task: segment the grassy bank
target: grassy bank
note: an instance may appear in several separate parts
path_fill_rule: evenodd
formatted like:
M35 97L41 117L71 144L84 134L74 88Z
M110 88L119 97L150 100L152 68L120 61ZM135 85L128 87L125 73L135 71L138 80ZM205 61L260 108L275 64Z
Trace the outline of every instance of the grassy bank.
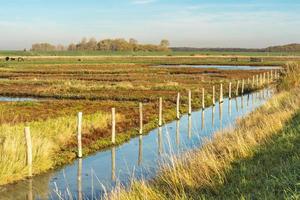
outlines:
M253 156L250 158L241 159L232 163L232 169L225 175L226 177L224 184L217 185L213 190L209 188L199 190L195 190L195 193L189 195L195 197L200 194L202 199L224 199L225 197L229 199L299 199L300 197L300 112L297 113L285 126L282 131L280 131L268 141L253 151Z
M289 72L294 74L283 74L279 84L281 89L287 90L277 94L263 106L245 118L238 121L237 126L234 130L230 130L216 134L214 138L206 143L201 149L187 153L181 157L173 157L170 165L163 165L161 172L155 179L149 182L136 182L127 190L118 189L109 196L113 199L190 199L213 198L227 199L228 197L239 198L255 198L257 197L268 198L268 192L276 191L275 196L280 193L281 197L296 198L299 193L299 155L292 150L298 146L293 146L299 139L298 125L297 122L299 113L300 101L300 90L297 78L300 74L300 70L297 64L295 68ZM290 168L285 168L286 164L280 161L286 161L290 162ZM254 164L260 160L270 163ZM278 151L283 149L284 145L288 145L285 151ZM279 182L280 178L283 178L287 181ZM283 83L290 83L293 85L288 84L282 86ZM253 160L251 165L245 165ZM268 145L273 145L270 150ZM243 176L243 172L249 176ZM264 178L264 182L258 182ZM263 164L265 168L260 168ZM258 186L265 187L259 189ZM264 152L264 150L273 152Z

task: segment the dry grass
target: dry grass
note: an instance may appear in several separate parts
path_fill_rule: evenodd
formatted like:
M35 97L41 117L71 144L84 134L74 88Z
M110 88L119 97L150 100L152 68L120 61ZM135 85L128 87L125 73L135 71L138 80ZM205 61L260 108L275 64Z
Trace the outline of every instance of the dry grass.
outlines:
M197 198L188 196L189 191L198 190L208 188L212 190L216 189L218 185L223 184L226 179L226 173L232 168L232 164L235 160L247 158L252 156L254 149L268 141L274 134L279 133L287 121L291 119L295 113L299 110L300 104L300 90L298 83L295 88L289 91L283 91L276 95L263 106L245 118L240 120L235 130L218 133L211 141L207 141L205 145L201 149L187 153L180 157L172 157L170 164L163 165L161 172L154 181L146 182L134 182L131 187L127 190L118 187L107 199L122 199L126 200L133 199L184 199ZM287 82L290 77L300 76L297 74L289 75L285 74L281 79L281 83Z
M0 87L0 95L6 96L20 96L56 98L61 100L26 103L0 103L0 185L24 178L28 172L25 166L25 149L23 131L25 122L29 122L32 132L34 151L34 173L37 174L53 167L57 164L66 164L65 160L71 160L75 158L76 141L75 133L76 117L74 112L81 111L88 113L86 120L86 130L83 136L84 152L90 153L105 147L112 145L109 139L110 130L107 126L108 109L115 106L122 119L117 126L118 144L127 140L133 135L138 126L138 114L137 103L141 101L145 102L145 130L155 127L157 120L157 97L164 97L164 116L166 120L174 119L176 98L177 92L181 92L183 113L187 102L187 89L193 90L193 108L200 108L200 89L205 86L206 91L212 91L212 84L218 85L221 81L227 89L229 80L233 82L261 73L256 70L246 71L225 71L213 69L168 68L153 68L148 66L158 64L170 64L175 63L195 64L202 59L191 60L187 58L150 58L106 59L102 62L94 61L78 62L77 58L72 61L68 60L33 60L22 63L10 63L8 67L1 68ZM93 119L87 119L89 115L96 120L95 126L91 126ZM206 101L208 106L211 102L211 94ZM219 93L219 87L216 87L216 92ZM101 109L102 113L94 113ZM81 99L75 103L74 99ZM109 61L111 64L102 64ZM246 85L246 89L251 87Z
M69 141L74 137L76 137L76 125L77 121L76 116L67 116L54 119L49 119L45 121L37 121L28 123L31 129L33 149L33 170L35 174L37 174L50 169L54 166L54 157L56 152ZM26 159L26 151L23 130L26 125L23 122L15 125L3 124L0 127L0 185L21 179L27 176ZM100 112L89 115L84 115L83 128L84 134L88 134L94 129L100 128L103 129L107 129L109 125L110 114ZM118 115L119 121L122 116Z
M299 84L300 86L300 77L299 79L300 69L299 64L294 62L288 62L285 66L285 68L286 70L282 72L282 75L280 80L279 81L278 89L283 90L288 90L292 88L297 87Z

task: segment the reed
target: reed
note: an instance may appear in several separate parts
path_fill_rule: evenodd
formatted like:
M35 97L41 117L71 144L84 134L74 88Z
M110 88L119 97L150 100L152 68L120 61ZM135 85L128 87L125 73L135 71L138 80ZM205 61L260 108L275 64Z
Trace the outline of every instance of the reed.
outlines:
M24 128L27 124L30 127L32 140L33 173L33 174L37 174L53 168L55 165L56 160L54 154L59 151L61 147L65 146L72 138L76 138L76 129L77 121L76 116L66 116L53 119L49 119L44 121L38 121L27 123L20 123L15 125L3 124L0 127L0 185L12 182L16 180L22 179L28 175L28 169L26 165L26 145L24 135ZM108 113L99 112L94 114L84 116L83 123L83 134L90 134L93 129L101 128L108 128L109 124L110 116Z

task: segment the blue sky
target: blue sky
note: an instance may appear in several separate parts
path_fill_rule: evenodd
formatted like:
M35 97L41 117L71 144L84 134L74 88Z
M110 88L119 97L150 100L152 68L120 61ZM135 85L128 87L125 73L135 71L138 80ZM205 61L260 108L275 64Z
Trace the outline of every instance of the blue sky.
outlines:
M98 39L111 38L135 38L142 43L157 43L163 38L169 39L172 46L217 47L263 47L271 45L297 42L300 43L300 1L296 0L189 0L182 1L173 0L67 0L0 0L0 49L16 49L29 48L34 42L49 42L55 44L65 44L78 41L84 36Z

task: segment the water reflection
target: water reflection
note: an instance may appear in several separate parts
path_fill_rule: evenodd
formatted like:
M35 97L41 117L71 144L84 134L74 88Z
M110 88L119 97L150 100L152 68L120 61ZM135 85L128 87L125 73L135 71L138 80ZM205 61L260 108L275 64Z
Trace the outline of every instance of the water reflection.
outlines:
M238 113L239 111L239 109L238 100L239 99L235 98L236 110Z
M215 118L215 106L212 106L212 128L214 128L215 124L214 126Z
M114 182L116 179L116 147L113 147L111 150L111 180Z
M78 200L82 200L83 199L82 196L82 159L80 159L82 158L78 159L77 178L77 198Z
M29 200L33 200L33 181L34 180L30 179L28 181L28 190L27 199Z
M201 125L201 129L202 131L205 127L205 111L206 110L202 109L202 115L201 120L202 118L201 122L202 120Z
M138 156L138 165L140 166L142 163L143 149L143 137L141 134L139 137L139 149L138 153L139 151Z
M220 129L224 128L223 127L223 103L219 103L219 115L220 125Z
M118 147L118 153L116 147L111 148L85 158L82 160L77 160L72 164L64 166L63 168L51 173L35 177L31 183L27 181L22 182L9 187L0 187L0 199L11 200L28 199L32 196L33 199L47 199L49 194L51 199L58 199L55 190L55 188L67 197L73 195L72 199L89 198L98 197L105 193L106 189L109 192L119 181L125 186L129 185L133 174L138 179L142 178L146 180L155 176L159 166L160 161L165 159L170 154L167 152L180 153L190 149L199 148L202 144L202 137L213 138L213 133L220 128L224 128L234 124L237 118L243 116L264 102L258 99L256 103L251 105L250 97L254 103L255 98L259 92L243 97L243 101L244 105L249 104L249 109L245 111L241 112L241 106L240 102L242 97L238 97L233 100L224 99L224 103L209 108L204 111L200 110L192 113L192 116L184 115L179 120L169 123L162 127L150 131L149 135L141 135ZM192 133L192 125L196 130L201 127L202 131ZM234 100L240 112L234 109ZM211 120L205 120L206 117L211 115ZM165 130L170 132L170 134L162 134ZM93 168L94 175L90 172ZM102 183L105 189L102 188ZM97 186L94 187L95 182Z
M192 117L190 114L188 117L188 138L191 139L192 135Z
M180 120L177 120L176 123L176 142L177 148L180 144Z
M243 112L244 108L244 96L242 94L241 99L241 109Z
M228 111L230 117L232 114L232 101L233 100L229 99L228 104Z
M163 152L163 142L162 131L162 127L159 127L158 130L158 138L157 136L158 140L158 155L161 155Z
M247 102L246 107L247 105L247 111L249 107L250 95L249 93L247 96Z

